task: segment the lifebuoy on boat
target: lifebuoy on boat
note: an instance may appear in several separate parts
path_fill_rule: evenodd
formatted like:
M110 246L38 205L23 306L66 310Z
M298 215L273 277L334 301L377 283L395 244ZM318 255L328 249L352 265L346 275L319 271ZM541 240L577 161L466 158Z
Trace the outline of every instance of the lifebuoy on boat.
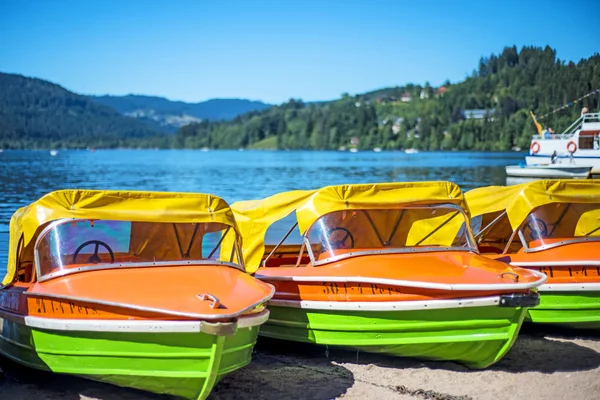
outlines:
M539 142L535 141L530 145L530 149L533 154L537 154L540 150L540 146Z
M568 142L567 147L567 151L570 153L574 153L577 149L577 144L573 141L572 140Z

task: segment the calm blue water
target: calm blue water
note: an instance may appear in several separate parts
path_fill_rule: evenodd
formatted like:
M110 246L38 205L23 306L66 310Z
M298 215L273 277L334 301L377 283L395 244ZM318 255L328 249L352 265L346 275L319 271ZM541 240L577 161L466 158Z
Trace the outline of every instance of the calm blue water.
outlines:
M503 166L523 162L524 153L428 152L408 155L402 152L366 152L252 151L230 151L142 150L102 150L94 152L80 151L63 151L52 157L48 151L5 151L0 154L0 275L3 276L7 263L8 229L9 218L17 208L29 204L50 191L68 188L120 189L141 190L205 192L223 197L230 203L240 200L261 198L282 191L297 189L310 189L334 184L376 182L435 180L449 180L457 183L465 190L480 186L507 184Z

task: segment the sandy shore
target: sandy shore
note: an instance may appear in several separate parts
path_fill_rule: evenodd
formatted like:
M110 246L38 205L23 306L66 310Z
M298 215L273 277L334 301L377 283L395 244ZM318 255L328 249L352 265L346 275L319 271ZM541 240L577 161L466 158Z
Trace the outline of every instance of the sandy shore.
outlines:
M451 362L430 362L330 349L323 347L274 341L260 340L252 362L249 366L228 376L213 391L211 399L217 400L245 398L258 399L410 399L460 400L475 399L492 400L525 398L562 399L600 399L600 332L550 331L528 329L522 332L514 346L503 360L485 371L472 371ZM38 372L17 367L0 358L5 375L0 381L0 398L15 400L172 400L172 398L125 389L68 376Z

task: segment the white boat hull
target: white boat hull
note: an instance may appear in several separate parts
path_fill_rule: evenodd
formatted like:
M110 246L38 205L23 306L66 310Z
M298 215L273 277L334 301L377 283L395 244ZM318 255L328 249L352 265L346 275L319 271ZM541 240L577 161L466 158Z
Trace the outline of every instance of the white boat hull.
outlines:
M567 164L551 164L549 165L545 165L509 166L505 167L507 176L512 177L537 178L587 178L590 174L592 167L590 166L582 166Z
M526 158L526 165L531 166L542 164L550 164L552 155L555 154L557 159L557 164L581 166L592 166L592 174L600 174L600 114L596 113L586 113L571 125L564 133L557 135L551 134L535 135L532 140L530 147L530 154Z
M571 165L581 167L585 167L589 166L592 167L591 172L592 174L596 175L600 174L600 154L596 157L590 156L583 157L574 155L575 156L571 158L567 156L567 157L558 158L559 165L565 166L566 165ZM527 166L533 166L547 164L551 164L551 154L549 155L534 155L526 156L525 158Z

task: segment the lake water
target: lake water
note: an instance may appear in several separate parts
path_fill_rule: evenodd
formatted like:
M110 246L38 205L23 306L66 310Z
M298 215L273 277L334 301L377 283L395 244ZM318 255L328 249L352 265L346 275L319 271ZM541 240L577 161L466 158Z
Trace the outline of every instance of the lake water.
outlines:
M402 152L372 152L252 151L120 150L101 150L96 152L82 151L60 151L58 155L52 157L48 151L5 151L0 154L0 276L4 276L7 260L9 219L17 208L31 203L46 193L59 189L74 188L205 192L221 196L231 203L240 200L261 198L278 192L296 189L311 189L334 184L402 181L447 180L457 183L465 190L481 186L506 184L504 166L524 161L523 153L428 152L408 155Z

